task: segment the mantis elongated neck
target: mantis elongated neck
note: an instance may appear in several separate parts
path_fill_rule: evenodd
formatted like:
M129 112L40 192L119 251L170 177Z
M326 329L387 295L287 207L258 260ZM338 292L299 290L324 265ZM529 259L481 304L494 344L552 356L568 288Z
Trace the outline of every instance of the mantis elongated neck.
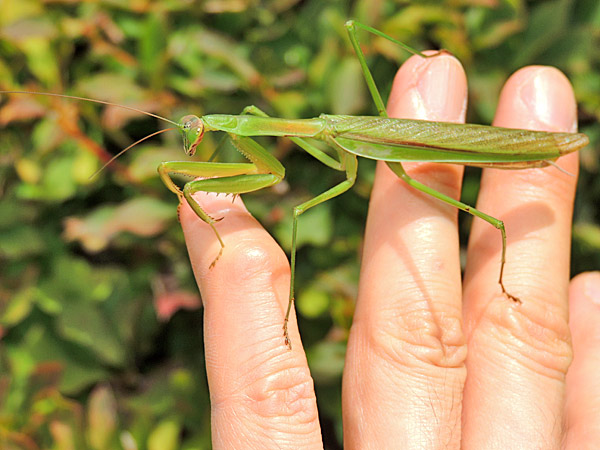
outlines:
M230 115L215 114L201 117L204 123L207 131L222 131L242 136L289 136L314 137L326 129L326 120L320 118L306 119L289 119L249 116L250 115Z

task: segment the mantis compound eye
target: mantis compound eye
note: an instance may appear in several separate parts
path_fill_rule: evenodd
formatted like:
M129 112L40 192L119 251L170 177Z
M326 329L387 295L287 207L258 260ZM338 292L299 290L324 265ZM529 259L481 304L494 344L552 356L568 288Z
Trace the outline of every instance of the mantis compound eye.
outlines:
M194 115L186 115L180 121L180 127L183 137L185 153L190 156L194 155L198 145L201 141L204 133L204 124L200 118Z

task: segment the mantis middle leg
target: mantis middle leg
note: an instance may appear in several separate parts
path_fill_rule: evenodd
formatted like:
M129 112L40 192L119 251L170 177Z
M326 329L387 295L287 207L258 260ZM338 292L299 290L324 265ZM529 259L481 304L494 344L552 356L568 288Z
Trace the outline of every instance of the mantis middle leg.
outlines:
M293 213L292 242L290 264L291 271L289 299L283 326L285 342L287 346L291 349L291 342L288 332L288 323L294 300L295 271L297 247L297 237L298 219L300 215L312 207L322 203L339 195L351 188L355 183L357 171L357 156L347 152L333 139L328 143L336 150L340 161L333 158L304 139L300 138L289 138L295 143L311 155L329 167L337 170L346 172L346 180L331 188L317 196L295 207ZM255 106L250 106L244 109L244 114L251 114L264 117L268 117L268 115Z

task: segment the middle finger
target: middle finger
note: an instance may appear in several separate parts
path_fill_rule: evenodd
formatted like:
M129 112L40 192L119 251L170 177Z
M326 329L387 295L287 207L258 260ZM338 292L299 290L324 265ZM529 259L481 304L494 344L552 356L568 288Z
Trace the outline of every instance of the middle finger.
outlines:
M456 223L457 210L408 186L383 164L379 163L370 203L358 301L349 341L343 384L344 439L347 448L407 448L428 446L457 448L460 444L461 397L466 373L464 365L466 349L461 322L461 286ZM403 65L395 79L388 107L391 116L457 122L465 121L466 79L460 63L448 54L429 59L412 57ZM462 172L461 167L428 163L405 164L411 175L431 187L455 198L459 195Z

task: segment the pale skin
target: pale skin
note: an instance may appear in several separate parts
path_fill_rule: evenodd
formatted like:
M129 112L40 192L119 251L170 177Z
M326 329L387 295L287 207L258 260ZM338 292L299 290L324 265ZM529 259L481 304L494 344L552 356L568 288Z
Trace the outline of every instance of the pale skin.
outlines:
M477 208L505 221L508 237L505 283L523 299L521 306L503 296L497 284L500 246L496 228L475 218L470 238L465 276L461 284L457 230L457 210L407 186L383 164L379 162L368 215L358 299L347 351L342 398L345 449L427 448L589 448L600 440L600 333L600 273L579 275L569 284L570 227L576 179L554 168L508 171L485 169ZM215 267L208 269L220 246L212 230L183 202L180 213L190 257L204 302L206 362L212 405L212 436L214 448L274 449L323 448L313 385L294 315L289 322L292 351L283 343L282 326L288 300L290 271L287 257L275 241L245 209L241 200L197 192L194 197L211 216L225 218L216 225L227 247ZM447 54L432 58L411 57L398 73L388 105L389 116L455 122L465 121L466 79L458 61ZM501 95L494 125L552 131L576 131L576 109L570 84L561 73L551 68L529 67L514 74ZM420 162L404 165L412 177L456 199L460 190L462 167ZM558 164L568 172L577 174L577 152L559 159Z

